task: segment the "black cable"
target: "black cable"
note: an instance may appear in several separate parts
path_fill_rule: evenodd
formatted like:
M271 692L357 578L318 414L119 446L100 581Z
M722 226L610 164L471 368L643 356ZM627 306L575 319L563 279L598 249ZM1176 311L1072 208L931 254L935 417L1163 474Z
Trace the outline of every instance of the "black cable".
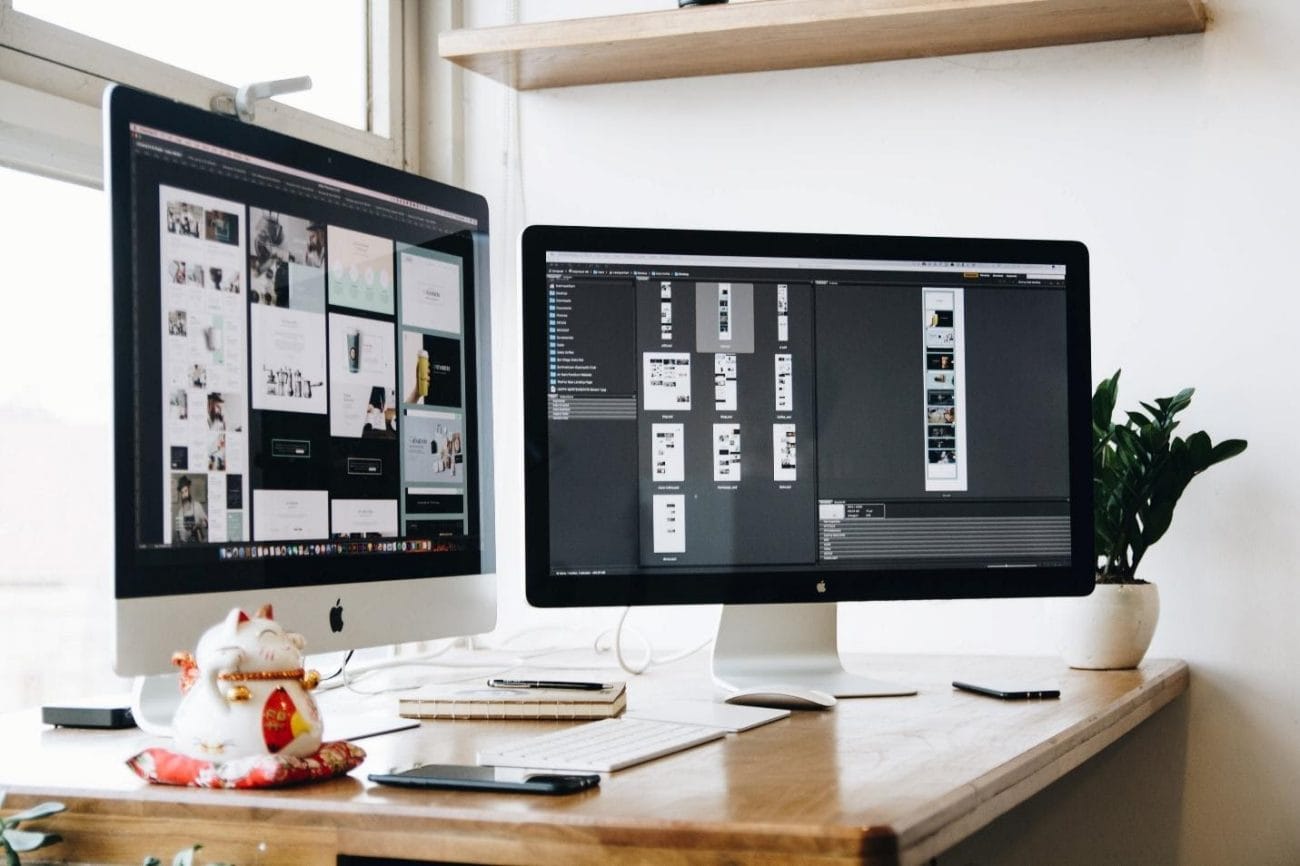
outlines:
M340 668L334 673L322 678L321 683L335 678L341 676L348 663L352 657L355 650L349 650L341 664Z

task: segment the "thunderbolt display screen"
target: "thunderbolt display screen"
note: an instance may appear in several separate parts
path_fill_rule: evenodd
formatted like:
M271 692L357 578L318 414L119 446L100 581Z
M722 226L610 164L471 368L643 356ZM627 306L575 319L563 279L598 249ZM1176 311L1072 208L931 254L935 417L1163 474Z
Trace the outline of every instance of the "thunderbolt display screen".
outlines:
M741 255L733 236L709 253L709 235L671 234L663 245L634 230L601 235L587 248L579 229L553 229L534 245L525 272L530 457L530 502L545 497L545 525L534 518L530 537L546 554L529 562L554 593L602 596L601 581L653 602L659 589L679 600L745 600L744 576L761 576L770 590L785 576L815 576L842 597L1020 594L1027 576L1075 573L1080 559L1080 471L1088 430L1071 372L1087 354L1078 344L1079 282L1087 276L1076 245L1030 246L1028 258L955 258L981 249L975 242L949 244L953 258L784 254L779 244ZM1003 243L983 250L1006 255L1017 247ZM923 575L930 583L907 583L907 574Z

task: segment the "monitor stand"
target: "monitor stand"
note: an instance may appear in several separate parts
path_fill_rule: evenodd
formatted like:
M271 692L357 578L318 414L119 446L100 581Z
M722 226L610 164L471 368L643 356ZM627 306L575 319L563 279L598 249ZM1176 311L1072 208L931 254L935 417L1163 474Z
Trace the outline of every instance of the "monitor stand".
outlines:
M132 696L132 714L137 726L146 733L157 736L171 736L173 719L182 697L176 673L134 677Z
M716 684L732 690L782 684L811 688L838 697L878 697L915 695L917 690L909 686L868 679L845 671L839 657L837 641L837 605L832 603L805 604L724 605L713 650L712 673Z

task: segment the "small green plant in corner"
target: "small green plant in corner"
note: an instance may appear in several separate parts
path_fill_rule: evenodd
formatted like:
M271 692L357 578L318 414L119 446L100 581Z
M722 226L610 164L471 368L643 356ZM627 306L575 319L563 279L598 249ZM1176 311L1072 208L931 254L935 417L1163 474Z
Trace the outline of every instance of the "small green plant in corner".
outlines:
M1213 465L1242 453L1248 445L1244 439L1229 439L1214 445L1206 432L1200 431L1183 438L1172 434L1179 424L1175 417L1190 404L1194 389L1188 387L1175 395L1140 404L1142 411L1127 411L1119 424L1113 421L1120 371L1100 383L1094 393L1092 406L1095 537L1099 583L1145 583L1134 574L1147 550L1167 532L1176 505L1191 479Z
M19 829L19 824L23 822L34 821L62 812L66 807L60 802L45 802L24 811L0 819L0 852L4 853L6 866L21 866L19 854L39 849L63 841L58 834Z

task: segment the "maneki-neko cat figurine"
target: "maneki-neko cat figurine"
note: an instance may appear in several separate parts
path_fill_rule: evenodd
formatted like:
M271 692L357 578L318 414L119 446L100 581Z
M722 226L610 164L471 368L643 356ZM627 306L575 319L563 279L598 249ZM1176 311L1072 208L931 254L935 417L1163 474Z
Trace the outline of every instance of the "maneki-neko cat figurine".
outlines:
M286 631L274 621L271 606L265 605L253 617L236 607L222 622L204 632L193 654L179 652L172 659L181 670L181 686L184 696L174 719L174 747L188 756L220 762L256 755L278 755L303 758L313 755L321 746L323 724L311 691L320 680L316 671L303 671L303 636Z

